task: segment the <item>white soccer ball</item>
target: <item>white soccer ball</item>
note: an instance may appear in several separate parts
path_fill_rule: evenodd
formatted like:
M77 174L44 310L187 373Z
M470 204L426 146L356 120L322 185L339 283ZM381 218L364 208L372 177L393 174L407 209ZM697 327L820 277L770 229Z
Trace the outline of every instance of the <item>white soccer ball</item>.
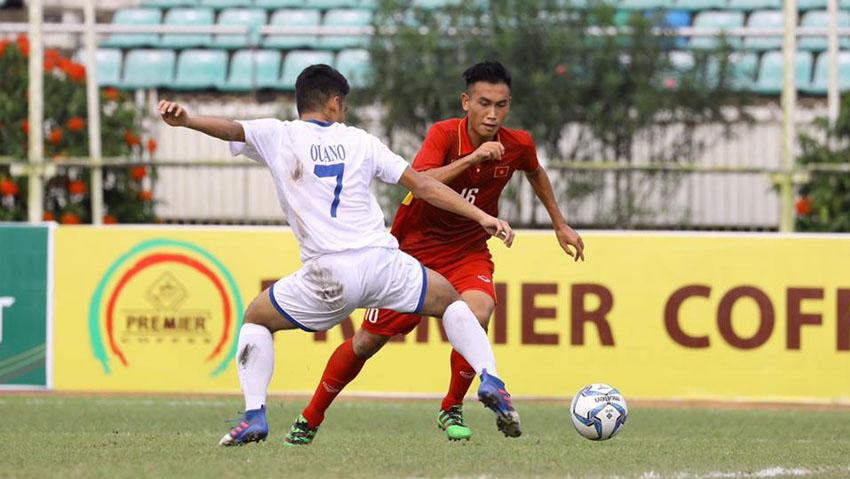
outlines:
M624 426L628 415L628 408L625 400L618 390L606 384L591 384L581 389L574 395L571 405L571 416L573 424L580 435L590 440L607 440L619 433Z

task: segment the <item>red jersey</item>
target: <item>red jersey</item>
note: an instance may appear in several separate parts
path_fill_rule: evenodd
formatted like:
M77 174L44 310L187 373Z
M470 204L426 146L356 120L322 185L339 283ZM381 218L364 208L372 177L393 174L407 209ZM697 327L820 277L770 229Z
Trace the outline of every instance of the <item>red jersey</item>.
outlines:
M398 239L401 249L433 268L451 265L467 254L477 252L484 253L490 259L486 241L490 237L477 222L438 208L409 194L398 210L390 232ZM498 205L500 194L516 170L533 171L539 167L534 142L529 132L501 127L494 138L504 146L505 152L500 161L486 161L465 170L448 183L449 187L490 215L498 217ZM467 132L467 119L456 118L438 122L431 127L419 152L415 158L412 167L418 171L423 171L444 166L475 151Z

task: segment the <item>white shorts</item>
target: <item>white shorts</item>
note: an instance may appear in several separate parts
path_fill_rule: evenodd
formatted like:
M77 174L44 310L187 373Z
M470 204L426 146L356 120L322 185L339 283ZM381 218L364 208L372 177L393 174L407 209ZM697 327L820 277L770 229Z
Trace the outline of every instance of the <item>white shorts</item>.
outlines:
M271 302L281 315L299 328L309 332L322 331L329 329L341 322L357 308L385 308L401 312L418 313L424 304L427 282L425 268L414 258L398 249L382 248L366 248L325 255L307 261L298 271L277 281L269 290Z

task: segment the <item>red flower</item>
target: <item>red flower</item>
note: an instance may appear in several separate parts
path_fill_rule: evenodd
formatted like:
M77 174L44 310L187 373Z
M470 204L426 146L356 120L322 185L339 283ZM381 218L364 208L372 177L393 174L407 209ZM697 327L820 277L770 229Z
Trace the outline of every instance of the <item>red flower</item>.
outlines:
M145 177L147 173L146 171L146 167L142 166L137 166L131 169L131 176L136 182L140 181Z
M61 128L54 128L49 134L49 141L54 145L58 145L61 141L63 137L63 132Z
M16 41L19 49L24 56L28 58L30 51L30 45L28 39L25 35L19 35Z
M133 146L140 145L140 140L138 136L131 131L129 130L125 130L125 140L128 145L132 147Z
M85 68L83 65L71 62L69 62L63 69L68 77L73 81L80 83L85 81L86 77L86 73Z
M76 214L71 212L67 212L62 215L60 219L60 223L65 224L73 224L71 225L81 224L81 218Z
M44 70L48 72L54 69L58 64L62 57L59 51L55 49L47 49L44 53Z
M158 145L155 139L151 138L149 138L147 144L147 148L150 153L153 154L155 153L158 147Z
M563 76L562 77L566 75L568 70L566 66L562 64L558 64L555 69L555 73L559 76Z
M120 93L117 89L110 87L108 87L104 89L104 94L107 99L111 101L116 101L119 99Z
M812 211L812 200L808 197L803 197L798 199L795 206L797 214L804 216L810 214Z
M19 193L19 188L17 184L13 181L9 179L4 178L3 180L0 180L0 195L5 196L17 196Z
M75 132L83 130L85 127L85 121L82 117L74 116L68 120L67 125L68 130Z
M142 190L144 191L139 192L139 196L142 201L146 202L150 202L153 198L152 192L147 190Z
M109 214L105 214L102 220L104 225L105 224L117 224L118 222L117 218Z
M68 191L73 195L82 195L86 194L87 190L87 186L85 182L80 180L69 182L68 187Z
M55 217L53 213L49 211L45 211L43 214L43 221L54 221L55 219Z
M678 85L678 80L674 77L665 77L663 81L664 87L667 89L675 89Z
M29 133L29 127L28 120L24 119L26 120L22 120L21 125L22 130L25 135L28 135Z
M0 40L0 60L3 57L6 46L10 44L10 41L6 40Z

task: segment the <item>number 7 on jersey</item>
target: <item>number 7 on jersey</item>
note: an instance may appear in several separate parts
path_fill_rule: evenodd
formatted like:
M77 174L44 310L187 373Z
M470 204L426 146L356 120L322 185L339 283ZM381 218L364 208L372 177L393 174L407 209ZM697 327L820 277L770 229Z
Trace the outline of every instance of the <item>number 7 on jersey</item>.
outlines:
M343 187L343 179L345 164L343 163L336 163L338 164L326 165L314 165L314 173L316 176L321 178L336 177L336 186L334 192L334 198L331 204L330 213L331 217L336 218L337 216L337 211L340 201L340 197Z

